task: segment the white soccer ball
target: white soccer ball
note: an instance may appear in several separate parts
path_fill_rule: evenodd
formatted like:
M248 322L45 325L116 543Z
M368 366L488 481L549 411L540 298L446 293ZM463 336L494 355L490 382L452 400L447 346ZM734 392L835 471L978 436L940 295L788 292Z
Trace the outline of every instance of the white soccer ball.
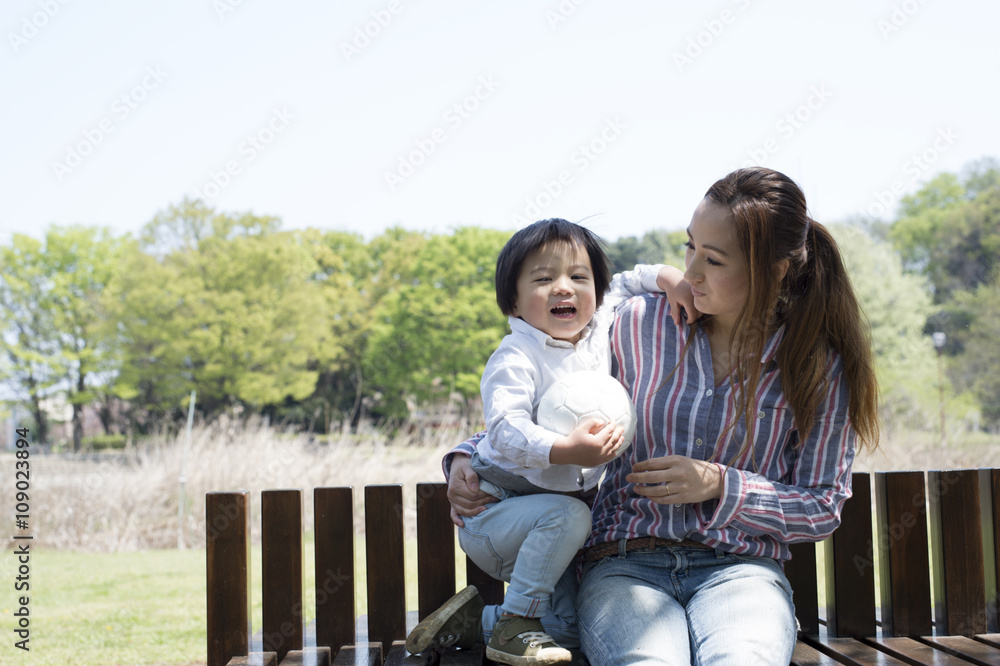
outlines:
M589 371L580 371L569 374L553 383L544 393L537 408L536 421L537 425L566 436L585 419L595 418L603 422L614 422L623 427L624 431L623 443L616 452L616 457L621 455L633 441L636 425L636 411L627 391L616 379L604 373Z

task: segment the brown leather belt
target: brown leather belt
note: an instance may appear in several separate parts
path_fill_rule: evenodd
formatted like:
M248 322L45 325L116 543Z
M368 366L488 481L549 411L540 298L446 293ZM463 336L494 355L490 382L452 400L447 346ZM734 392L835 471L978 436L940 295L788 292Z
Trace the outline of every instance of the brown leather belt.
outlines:
M653 550L659 548L688 548L711 549L713 548L705 544L686 539L679 541L655 537L643 537L626 540L625 551L630 552L638 550ZM583 562L590 562L617 555L620 551L619 541L613 541L583 549Z

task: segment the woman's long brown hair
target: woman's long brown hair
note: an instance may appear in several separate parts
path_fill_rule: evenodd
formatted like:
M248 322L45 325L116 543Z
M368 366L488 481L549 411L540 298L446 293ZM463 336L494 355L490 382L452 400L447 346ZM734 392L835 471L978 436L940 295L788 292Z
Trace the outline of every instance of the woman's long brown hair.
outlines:
M879 442L878 388L868 324L855 295L836 242L826 228L808 216L803 192L791 179L780 173L760 166L736 170L712 185L705 197L731 211L738 242L748 266L748 295L729 344L737 361L733 380L736 391L736 412L733 425L743 417L748 425L746 447L752 439L752 421L747 415L754 413L761 368L760 359L770 334L781 324L786 328L775 359L781 372L783 393L792 407L800 443L806 440L829 385L825 372L831 348L840 355L849 392L848 416L862 446L874 450ZM784 276L778 281L783 260L788 260Z

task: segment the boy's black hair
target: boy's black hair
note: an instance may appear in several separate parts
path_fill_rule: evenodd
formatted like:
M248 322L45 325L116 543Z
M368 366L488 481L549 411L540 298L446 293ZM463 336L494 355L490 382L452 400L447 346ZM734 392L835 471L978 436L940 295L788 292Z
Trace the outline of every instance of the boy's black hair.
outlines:
M517 282L523 263L529 254L550 243L564 243L584 248L589 256L593 272L596 295L596 306L600 307L611 280L610 262L600 238L588 229L564 219L554 218L536 222L516 232L508 241L498 255L495 278L497 303L504 315L512 316L517 298Z

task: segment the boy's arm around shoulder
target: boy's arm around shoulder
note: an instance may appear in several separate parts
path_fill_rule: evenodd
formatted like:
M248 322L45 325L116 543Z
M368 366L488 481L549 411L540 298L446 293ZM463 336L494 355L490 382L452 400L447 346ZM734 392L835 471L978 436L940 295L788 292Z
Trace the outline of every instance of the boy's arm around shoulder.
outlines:
M649 265L639 264L631 271L625 271L614 276L604 299L604 305L614 309L633 296L661 292L665 293L671 307L671 316L675 325L679 325L683 319L682 308L689 324L694 322L700 314L694 307L690 284L685 281L683 271L673 266L658 264Z

